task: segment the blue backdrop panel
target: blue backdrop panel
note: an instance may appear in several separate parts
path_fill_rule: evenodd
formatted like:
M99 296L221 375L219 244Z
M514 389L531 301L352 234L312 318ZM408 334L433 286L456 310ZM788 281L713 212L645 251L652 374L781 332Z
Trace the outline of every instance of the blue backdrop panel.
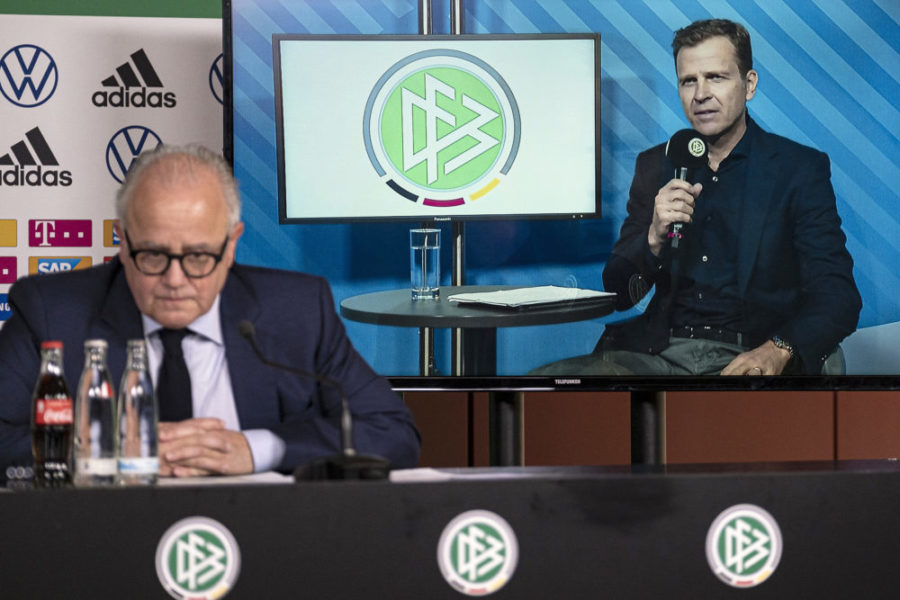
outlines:
M859 327L900 321L898 265L900 261L897 191L900 187L900 112L893 101L900 96L900 2L888 0L470 0L465 3L465 33L600 32L602 40L602 220L536 222L532 221L476 222L466 224L467 283L551 284L601 289L600 272L622 221L636 154L687 125L678 102L670 43L674 30L700 18L723 17L742 22L751 33L760 86L750 105L751 114L765 128L827 152L832 160L832 177L864 305ZM351 295L408 286L407 224L279 225L277 221L277 189L271 33L412 34L419 32L416 0L234 0L235 167L244 197L246 230L238 260L322 274L331 281L337 302ZM588 323L503 330L498 335L498 372L512 376L555 359L591 351L607 320L629 316L620 314ZM417 374L417 331L346 322L355 345L379 372L390 375ZM448 31L449 0L434 1L435 33ZM449 342L444 334L438 334L438 370L449 373ZM450 255L445 242L443 268L449 273Z

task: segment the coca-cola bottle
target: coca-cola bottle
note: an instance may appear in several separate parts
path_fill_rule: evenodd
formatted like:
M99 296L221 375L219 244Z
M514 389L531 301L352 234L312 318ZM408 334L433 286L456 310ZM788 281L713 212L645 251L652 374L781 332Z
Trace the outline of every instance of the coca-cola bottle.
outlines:
M79 381L75 405L74 442L74 463L75 467L74 482L76 486L113 485L117 478L118 428L116 422L116 398L106 362L107 342L99 339L85 340L85 364Z
M128 341L126 367L120 384L118 405L120 442L118 464L120 481L125 485L156 483L158 475L157 406L147 362L146 345L144 339L133 339Z
M34 462L34 477L37 485L51 487L63 485L71 482L70 466L73 429L73 401L64 377L62 358L63 346L62 341L46 341L41 344L41 355L42 359L39 376L33 393L31 433Z

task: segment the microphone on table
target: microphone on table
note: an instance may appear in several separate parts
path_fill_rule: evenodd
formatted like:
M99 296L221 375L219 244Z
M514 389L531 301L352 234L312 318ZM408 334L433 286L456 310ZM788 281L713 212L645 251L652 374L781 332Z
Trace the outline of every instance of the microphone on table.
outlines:
M323 384L336 390L341 398L340 431L341 452L337 455L321 458L296 468L294 472L294 480L370 480L387 478L389 470L389 460L377 456L357 454L353 440L352 425L352 418L347 397L340 382L325 376L305 371L269 360L263 354L256 343L254 326L249 320L242 320L238 327L240 335L249 342L255 354L261 362L271 367L293 373L307 379Z
M700 168L707 166L708 146L704 136L694 129L684 129L675 133L666 144L665 155L675 167L675 178L687 181L689 170ZM684 229L685 223L681 222L670 223L668 236L671 248L677 249L684 236Z

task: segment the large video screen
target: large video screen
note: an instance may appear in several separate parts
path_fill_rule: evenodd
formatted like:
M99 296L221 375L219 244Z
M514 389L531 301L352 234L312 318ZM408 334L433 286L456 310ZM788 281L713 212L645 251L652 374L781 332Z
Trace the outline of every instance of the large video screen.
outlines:
M673 32L694 20L723 16L743 23L751 33L759 84L747 110L759 127L826 153L853 276L863 302L856 330L842 341L825 374L767 377L533 376L534 368L591 352L606 330L644 314L656 288L630 309L570 322L505 325L462 338L463 355L486 351L493 359L490 371L457 375L460 344L452 329L436 327L427 340L415 326L367 322L345 315L343 321L351 341L373 368L401 389L473 388L708 389L723 388L894 389L900 381L900 279L896 190L900 188L900 131L897 127L896 19L883 2L865 0L798 6L755 0L678 4L621 0L518 2L510 0L465 0L464 36L450 36L444 1L434 1L434 36L419 36L419 3L409 0L224 0L223 5L225 151L240 184L246 229L237 250L237 261L315 273L329 280L337 309L369 294L409 289L409 229L425 223L442 230L440 289L446 293L457 257L453 236L462 227L465 282L473 286L553 286L605 291L602 276L624 223L637 156L689 126L681 106L671 46ZM434 344L432 374L422 375L422 346ZM416 62L441 49L452 50L441 65ZM466 148L453 139L459 125L470 134ZM472 147L478 155L466 168L457 166ZM485 125L474 124L492 113L501 115Z
M284 34L273 37L280 221L285 223L314 221L333 222L366 219L434 221L480 218L574 217L599 216L600 149L599 80L600 40L597 34L473 36L333 36Z

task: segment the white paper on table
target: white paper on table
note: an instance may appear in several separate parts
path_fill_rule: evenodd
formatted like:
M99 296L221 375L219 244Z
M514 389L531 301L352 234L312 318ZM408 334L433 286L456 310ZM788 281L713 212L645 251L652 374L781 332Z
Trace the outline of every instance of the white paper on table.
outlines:
M616 295L614 293L585 289L564 287L550 285L546 286L527 287L487 292L474 292L449 295L448 300L452 302L486 304L490 305L514 308L558 303L579 302L607 297Z

